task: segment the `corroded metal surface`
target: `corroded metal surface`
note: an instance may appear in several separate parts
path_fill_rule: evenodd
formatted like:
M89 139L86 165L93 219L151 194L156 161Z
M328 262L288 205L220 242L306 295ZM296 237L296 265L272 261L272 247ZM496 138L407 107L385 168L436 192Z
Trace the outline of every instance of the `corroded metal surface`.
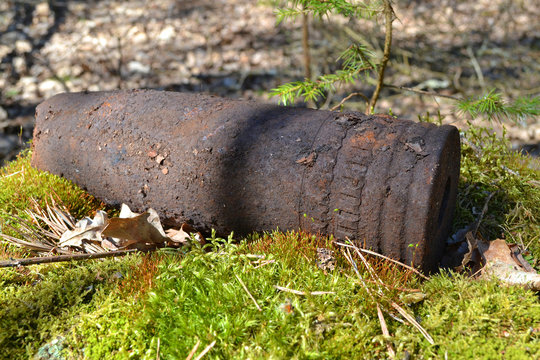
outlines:
M441 257L454 209L460 162L459 135L455 127L426 124L356 113L342 113L283 107L202 95L140 90L108 92L60 94L42 103L37 107L32 160L33 166L68 178L109 204L127 203L134 211L143 211L150 207L156 209L165 225L177 225L187 221L205 233L214 228L220 234L245 234L253 231L301 229L320 234L334 234L337 239L349 238L393 258L417 265L431 271Z

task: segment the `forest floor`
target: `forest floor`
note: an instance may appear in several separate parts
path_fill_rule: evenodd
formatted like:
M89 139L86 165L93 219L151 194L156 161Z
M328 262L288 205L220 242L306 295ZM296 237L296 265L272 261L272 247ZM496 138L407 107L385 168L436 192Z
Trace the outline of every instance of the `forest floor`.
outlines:
M286 21L277 25L274 10L266 1L232 0L166 0L158 2L143 1L97 0L84 2L72 1L31 1L9 0L0 3L0 162L11 159L32 135L34 109L38 103L59 92L144 88L210 93L235 98L245 98L277 103L279 99L268 95L271 89L289 81L301 80L304 74L300 19ZM394 23L393 52L385 83L461 97L478 96L493 88L499 89L509 99L528 95L537 96L540 91L540 23L540 9L533 0L460 1L444 0L439 2L415 1L400 1L393 6L398 19ZM347 46L362 39L375 54L382 54L383 41L382 22L343 19L340 15L310 22L310 40L313 76L327 73L338 69L337 57ZM412 93L405 93L386 88L375 111L413 119L440 111L445 122L465 126L465 120L456 113L453 101ZM539 152L540 122L533 118L518 124L506 124L509 136L515 147L524 147L533 154ZM374 90L374 79L337 89L325 107L336 105L349 91L362 91L368 94ZM363 111L365 104L354 98L346 104L346 108Z
M124 358L192 358L266 358L525 359L540 358L540 305L538 292L450 270L426 276L375 258L365 259L338 247L331 240L301 233L275 231L243 239L210 239L212 252L193 242L191 249L164 249L158 253L111 259L17 267L0 271L0 359ZM269 1L226 0L174 1L131 1L7 0L0 3L0 162L12 159L32 136L35 105L59 92L144 88L205 93L277 103L279 99L269 96L270 90L286 82L304 78L300 22L288 21L278 25ZM386 83L461 97L476 96L497 87L508 100L539 93L540 11L533 0L455 1L395 1L394 46ZM510 151L507 142L476 123L467 129L467 119L456 113L454 102L414 93L400 93L386 87L375 111L415 119L440 112L445 121L463 129L461 172L452 243L466 249L470 238L456 240L460 231L477 226L479 238L515 243L536 271L540 270L540 176L537 159ZM103 205L68 180L31 168L29 151L0 169L0 231L16 230L37 200L43 208L54 193L76 218L93 215ZM380 24L348 20L335 16L310 22L313 76L337 70L339 52L362 37L373 51L380 55L384 36ZM532 118L517 124L505 123L513 147L539 152L540 130L538 119ZM373 79L339 88L322 108L332 107L351 91L373 92ZM0 259L27 256L27 252L1 242ZM335 269L321 267L320 248L334 251ZM363 103L352 98L345 108L363 111ZM110 217L118 212L108 207Z

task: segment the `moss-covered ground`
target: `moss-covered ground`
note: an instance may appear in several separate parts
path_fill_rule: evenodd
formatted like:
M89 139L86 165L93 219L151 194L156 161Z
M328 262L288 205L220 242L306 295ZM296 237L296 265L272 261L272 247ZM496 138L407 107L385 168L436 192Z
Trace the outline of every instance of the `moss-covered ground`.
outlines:
M330 241L306 234L273 232L234 242L229 239L211 239L206 247L195 246L189 251L165 249L155 253L103 260L37 265L16 269L0 269L0 359L39 359L104 358L185 359L198 342L195 358L211 345L204 358L390 358L390 347L399 359L540 359L540 301L537 293L520 288L504 286L495 280L475 280L453 272L442 272L425 280L410 271L380 260L370 259L370 264L386 286L381 289L357 257L358 269L363 281ZM528 259L538 270L540 254L540 175L535 160L510 152L504 141L490 135L486 130L472 128L464 135L460 190L454 228L458 229L477 220L488 196L493 193L480 227L483 236L490 239L504 237L529 249ZM103 205L64 179L31 169L28 152L0 171L0 214L15 213L24 216L21 211L30 205L30 197L45 202L52 193L76 216L89 214ZM316 248L321 246L336 249L337 265L335 270L321 270L316 265ZM401 319L391 302L399 304L412 315L433 339L433 345L417 329ZM3 258L25 256L24 252L5 244L1 248ZM382 310L390 336L383 335L377 313L378 305ZM279 290L275 286L302 291L304 295ZM318 296L314 291L331 292ZM13 221L5 215L1 221Z

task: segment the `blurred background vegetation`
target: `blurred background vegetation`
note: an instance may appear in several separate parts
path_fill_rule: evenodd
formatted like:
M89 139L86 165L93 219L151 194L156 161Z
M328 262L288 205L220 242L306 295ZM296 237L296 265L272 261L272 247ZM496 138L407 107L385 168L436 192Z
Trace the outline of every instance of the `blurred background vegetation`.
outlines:
M11 159L31 137L35 105L58 92L145 88L208 93L237 98L246 98L278 103L280 97L270 96L271 90L285 83L304 80L306 76L313 78L342 69L345 59L339 55L353 44L361 44L377 59L382 58L384 46L384 17L363 18L330 13L322 17L284 17L277 9L283 9L295 1L215 0L178 0L150 1L94 0L86 1L64 0L3 0L0 4L0 162ZM496 88L508 102L522 97L537 97L540 90L540 26L538 21L540 10L534 0L481 0L476 2L456 0L426 1L405 0L392 2L395 15L392 48L384 82L395 87L383 87L374 113L389 113L412 119L437 114L445 122L466 128L468 117L457 112L455 100L399 90L395 86L461 98L478 97ZM506 124L512 147L538 155L540 134L538 115ZM326 101L305 104L300 98L296 105L324 108L333 108L348 94L359 91L370 97L376 88L376 77L368 76L325 93ZM366 102L359 96L345 102L344 109L364 111ZM305 44L303 26L306 22L309 35L310 71L305 66ZM500 133L501 124L489 124Z

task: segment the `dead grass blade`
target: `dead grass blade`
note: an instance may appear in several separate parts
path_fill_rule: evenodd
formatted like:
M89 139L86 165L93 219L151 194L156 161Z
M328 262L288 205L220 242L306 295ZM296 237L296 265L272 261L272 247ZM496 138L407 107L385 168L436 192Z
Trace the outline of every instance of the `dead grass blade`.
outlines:
M382 291L381 285L387 289L388 289L387 285L385 284L375 272L373 268L367 261L357 247L355 251L360 258L367 270L373 280L377 286L380 294L382 295L383 293L383 289Z
M200 340L197 340L197 342L193 348L188 355L186 359L187 360L191 360L194 355L196 352L200 344Z
M3 226L19 236L17 237L11 236L0 232L0 236L9 243L19 247L29 249L30 251L45 252L49 252L56 248L56 243L49 238L49 233L44 229L26 220L13 215L6 215L6 218L9 218L18 225L18 228L4 222Z
M75 254L52 256L46 256L27 258L10 260L0 261L0 268L7 267L14 267L31 265L38 264L58 262L77 260L96 259L110 257L124 256L133 253L140 252L144 252L144 250L131 249L129 250L125 250L105 252L90 254Z
M245 291L249 296L259 311L262 312L262 310L258 304L256 300L249 291L245 284L243 282L238 275L235 274L235 275L237 279L240 283Z
M399 265L412 271L416 274L423 278L429 281L429 277L423 274L419 271L413 267L396 260L370 250L360 248L356 246L350 244L346 244L338 242L335 242L337 245L350 248L357 249L362 252L371 255L384 259Z
M396 303L395 302L391 302L392 307L398 311L401 315L415 327L419 330L419 331L426 339L431 345L435 344L433 339L425 329L409 314L400 306Z
M10 236L6 234L0 233L0 237L1 237L5 240L13 245L24 248L34 251L48 252L52 250L52 248L51 247L34 242L28 242L24 240L14 237Z
M298 295L302 295L304 296L308 294L313 295L320 295L331 294L335 294L335 292L329 291L315 291L307 293L302 291L291 289L284 287L276 285L273 286L280 291L292 293Z
M195 360L199 360L211 350L214 345L215 345L216 341L214 341L204 349L195 359Z
M388 299L382 290L379 285L382 284L387 289L386 285L382 281L373 268L361 254L360 251L376 255L411 269L415 271L420 275L427 278L413 268L401 263L376 253L362 249L350 244L337 243L337 244L346 248L346 252L345 256L350 263L357 274L362 281L362 283L368 292L376 302L380 322L382 317L379 314L380 308L379 304L364 282L352 257L349 249L354 249L361 259L367 270L373 278L375 282L379 287L379 291L378 295L380 299L385 300L390 303L392 307L398 311L406 320L419 330L422 335L427 339L430 344L434 345L434 340L424 328L409 314L398 304ZM383 327L382 322L381 323L381 327ZM382 321L384 321L383 317Z
M377 313L381 327L382 332L384 337L386 338L390 338L390 336L384 316L378 303L377 306ZM394 350L389 342L386 343L388 353L390 358L390 359L394 359L396 355Z
M345 248L347 249L343 253L345 257L350 264L360 280L364 288L371 297L373 298L373 294L372 294L370 289L365 282L359 271L355 261L354 260L350 252L349 248Z
M275 260L263 260L263 261L258 264L259 265L254 266L254 269L256 269L269 264L274 263L275 263Z

